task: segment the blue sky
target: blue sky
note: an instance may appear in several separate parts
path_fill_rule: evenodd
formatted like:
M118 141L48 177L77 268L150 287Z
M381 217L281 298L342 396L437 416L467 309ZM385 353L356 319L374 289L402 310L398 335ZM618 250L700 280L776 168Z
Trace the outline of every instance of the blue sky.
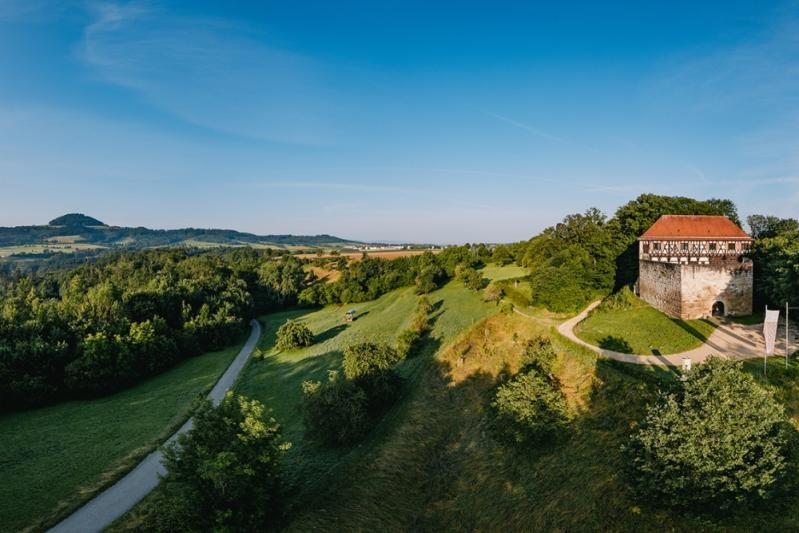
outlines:
M0 0L0 225L37 224L67 212L84 212L112 224L157 227L225 227L258 233L333 234L351 238L446 242L524 240L566 215L595 205L607 213L643 192L733 199L741 212L799 216L799 4L758 2L439 2L225 2Z

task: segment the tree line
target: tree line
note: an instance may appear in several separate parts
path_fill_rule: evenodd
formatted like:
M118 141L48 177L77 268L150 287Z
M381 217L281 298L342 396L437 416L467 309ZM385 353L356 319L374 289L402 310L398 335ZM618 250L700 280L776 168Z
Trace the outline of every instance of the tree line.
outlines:
M7 410L76 398L102 395L124 388L173 366L182 359L230 345L242 336L249 318L273 309L296 304L298 295L307 283L302 260L289 256L276 260L263 253L250 249L230 249L197 254L184 250L165 250L119 253L71 270L39 276L17 276L7 282L0 300L0 406Z
M437 254L428 251L420 255L404 257L388 260L369 257L366 253L359 261L352 261L347 265L339 265L341 277L337 282L325 284L314 284L303 291L299 296L300 303L323 305L337 303L354 303L372 300L392 290L407 286L414 285L418 294L426 294L433 291L465 269L480 269L492 256L492 252L485 244L448 247Z

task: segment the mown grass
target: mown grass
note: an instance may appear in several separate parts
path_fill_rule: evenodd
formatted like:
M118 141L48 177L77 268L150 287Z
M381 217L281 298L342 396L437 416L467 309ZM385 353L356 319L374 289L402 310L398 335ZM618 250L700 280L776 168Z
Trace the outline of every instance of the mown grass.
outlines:
M122 475L175 431L189 415L195 398L209 390L239 351L240 345L219 352L209 353L189 359L172 369L132 388L104 398L86 401L74 401L53 406L0 416L0 531L16 531L33 526L47 526L65 516L98 491Z
M342 352L348 345L369 340L393 343L401 331L409 326L415 313L418 299L412 288L399 289L371 302L327 307L315 310L299 309L268 315L261 318L265 330L258 348L266 354L263 359L249 361L236 386L237 392L262 401L281 425L284 439L293 443L284 460L284 472L289 492L287 510L290 518L316 506L319 499L327 495L330 485L348 474L341 472L353 465L361 465L368 454L381 447L404 418L408 408L408 400L420 386L419 382L440 346L450 343L459 335L486 317L498 312L499 305L483 302L481 293L465 289L460 281L453 281L427 296L434 306L431 331L421 353L403 362L399 368L400 374L406 379L403 396L362 443L352 448L330 449L305 440L300 408L302 382L311 379L326 380L328 371L341 368ZM315 335L317 342L308 348L281 352L275 349L275 332L287 319L296 319L308 326ZM154 493L112 527L112 532L138 528L144 516L155 512L158 495ZM353 307L358 313L358 319L348 325L343 322L344 312ZM505 268L491 269L488 277L508 275Z
M492 263L485 266L481 271L483 276L493 281L500 281L508 279L519 278L527 276L530 274L529 270L515 264L511 264L503 266Z
M624 353L644 355L662 355L678 353L698 347L705 342L715 329L715 325L711 322L703 320L692 320L684 321L670 317L637 298L633 297L632 307L622 309L605 309L600 306L574 328L574 333L583 340L600 347Z

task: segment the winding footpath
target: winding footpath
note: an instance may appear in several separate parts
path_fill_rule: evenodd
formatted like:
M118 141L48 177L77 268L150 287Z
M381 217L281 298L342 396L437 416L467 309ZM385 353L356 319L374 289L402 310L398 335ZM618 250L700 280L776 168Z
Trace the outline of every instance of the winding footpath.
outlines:
M55 533L91 533L101 531L128 511L157 486L159 482L159 476L165 473L161 452L157 450L150 454L131 471L113 485L100 493L49 531ZM232 387L254 349L261 335L261 326L256 320L252 320L250 336L236 357L217 382L207 397L217 406L227 391ZM193 420L189 420L165 442L170 444L182 433L189 431L193 426Z
M683 358L688 358L694 363L699 363L704 361L712 355L735 359L746 359L763 357L765 349L763 336L761 331L762 325L747 326L731 323L718 324L717 327L704 344L694 349L675 354L665 355L637 355L623 353L601 348L586 342L575 335L573 330L576 325L587 317L590 312L602 302L596 301L591 304L578 315L564 322L557 327L557 331L572 341L593 351L604 357L627 363L666 366L682 366ZM775 354L784 353L784 340L776 344Z

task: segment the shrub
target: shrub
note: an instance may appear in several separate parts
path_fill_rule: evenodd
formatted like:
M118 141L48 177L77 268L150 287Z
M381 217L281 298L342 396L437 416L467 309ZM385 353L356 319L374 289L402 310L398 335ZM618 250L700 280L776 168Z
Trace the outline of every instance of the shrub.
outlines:
M455 270L456 277L463 282L464 286L472 290L478 291L484 288L486 284L486 281L478 270L469 266L459 265Z
M552 346L551 340L547 338L539 336L531 340L526 345L522 357L522 363L524 367L534 368L545 374L551 374L554 362L557 356Z
M498 388L491 406L495 413L494 426L500 436L511 443L520 444L534 444L550 441L562 430L569 418L569 412L565 399L556 382L549 379L534 367L521 372Z
M388 344L366 342L353 345L347 348L344 352L344 358L343 362L344 372L347 379L354 380L367 376L374 375L392 368L402 360L402 355Z
M597 310L607 311L616 310L626 310L641 306L641 302L638 298L628 286L624 286L617 292L605 298L597 308Z
M433 307L427 298L422 295L419 300L415 317L410 328L405 330L398 335L397 346L397 351L401 359L412 356L417 349L425 333L429 331L430 327L430 320L429 315L432 311Z
M679 395L670 394L649 407L645 418L623 449L629 460L631 481L646 496L677 506L693 506L726 508L736 503L749 503L770 498L786 479L789 465L787 447L787 424L783 408L769 392L759 386L751 375L742 372L740 363L712 358L688 373Z
M289 320L277 330L277 342L276 347L280 350L288 350L296 348L309 346L313 344L314 340L313 334L308 327L303 324L292 320Z
M497 303L504 297L504 292L502 288L496 284L489 284L485 289L483 293L483 297L484 301Z
M370 421L367 409L368 399L363 389L353 382L339 377L338 372L331 371L327 382L307 381L303 383L303 392L304 396L302 408L306 431L310 437L335 446L347 445L358 441L366 432Z
M151 524L152 529L207 530L259 530L274 524L280 510L280 477L278 463L280 457L288 445L280 442L280 429L274 419L266 418L264 406L259 402L228 392L217 408L208 401L202 401L194 417L194 429L179 436L178 440L165 448L164 455L167 473L164 479L165 498L169 504L163 507L168 516L159 517L158 524Z
M401 385L401 378L393 368L403 359L404 355L397 350L387 344L369 343L362 343L348 347L344 353L344 371L347 379L352 380L363 389L367 396L370 413L377 414L393 402Z
M411 328L401 332L397 340L397 352L404 358L412 356L421 339L421 336L419 332L413 328Z

